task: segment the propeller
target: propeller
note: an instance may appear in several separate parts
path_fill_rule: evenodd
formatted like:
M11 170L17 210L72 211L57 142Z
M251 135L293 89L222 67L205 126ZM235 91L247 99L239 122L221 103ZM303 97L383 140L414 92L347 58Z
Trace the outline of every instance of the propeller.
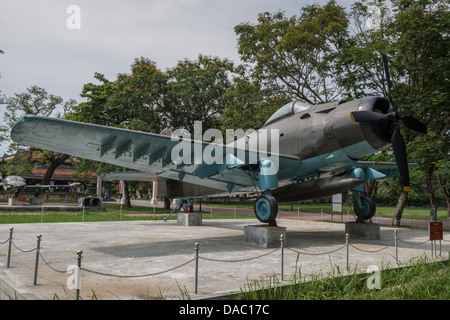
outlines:
M406 147L403 137L400 132L400 127L399 123L402 123L404 126L420 133L427 134L428 130L427 126L418 120L408 116L400 116L395 107L391 93L391 84L388 63L386 54L383 51L382 55L383 59L383 64L387 83L390 106L388 113L384 114L372 111L359 111L351 112L350 115L351 119L356 122L375 123L379 123L388 120L392 121L393 129L393 133L391 138L395 159L398 167L403 188L406 192L410 190L410 183Z

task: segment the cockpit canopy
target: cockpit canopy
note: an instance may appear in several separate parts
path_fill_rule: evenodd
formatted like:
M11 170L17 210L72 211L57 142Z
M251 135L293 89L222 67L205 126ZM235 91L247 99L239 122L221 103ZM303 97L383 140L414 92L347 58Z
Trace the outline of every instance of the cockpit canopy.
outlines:
M268 119L264 125L265 126L281 119L292 115L306 110L312 106L301 101L295 101L289 103L285 105L279 109Z

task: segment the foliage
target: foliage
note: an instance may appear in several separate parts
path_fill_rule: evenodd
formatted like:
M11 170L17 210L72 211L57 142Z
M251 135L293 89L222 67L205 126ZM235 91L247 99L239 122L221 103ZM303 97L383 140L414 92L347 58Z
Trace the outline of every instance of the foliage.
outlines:
M222 97L229 89L231 85L231 77L235 71L233 62L227 59L221 59L217 57L211 57L199 55L198 59L194 61L186 59L179 61L177 65L167 70L168 80L166 87L164 101L164 105L161 109L162 116L168 120L173 127L186 129L191 132L194 128L194 121L202 121L202 131L212 128L220 128L220 118L226 107L226 100Z
M60 117L64 116L76 104L75 100L71 99L65 102L61 97L47 93L46 89L36 86L27 87L27 92L17 94L5 100L7 104L4 116L6 124L1 126L2 138L5 140L11 128L22 116L27 115L53 116ZM49 184L52 175L57 167L70 157L67 155L44 150L40 150L38 157L40 159L38 165L48 168L41 182L43 184ZM31 161L32 157L27 158L30 162L24 168L22 160L19 160L9 171L14 171L23 175L31 173L32 167ZM9 148L8 152L20 150L20 146L12 142ZM29 148L29 155L33 154L39 149ZM22 159L21 155L18 153L18 159Z
M255 77L271 85L277 84L283 92L294 98L313 104L326 102L335 100L341 94L341 87L336 84L335 78L338 73L336 69L336 61L339 52L344 46L348 33L347 27L349 23L344 9L331 0L325 6L309 5L302 8L300 16L288 18L283 12L270 13L265 12L258 15L258 22L255 26L246 22L235 27L235 31L238 37L238 50L244 62L255 64Z
M259 281L249 282L236 299L255 300L383 300L448 300L450 296L450 290L448 284L450 277L450 265L447 261L431 262L424 256L416 261L412 260L404 264L399 264L399 268L391 269L384 265L380 271L380 289L370 288L367 284L371 279L372 273L360 273L355 269L347 275L336 266L332 273L328 275L318 274L313 274L309 280L305 280L300 268L291 281L290 285L281 285L278 279L272 278L267 282Z

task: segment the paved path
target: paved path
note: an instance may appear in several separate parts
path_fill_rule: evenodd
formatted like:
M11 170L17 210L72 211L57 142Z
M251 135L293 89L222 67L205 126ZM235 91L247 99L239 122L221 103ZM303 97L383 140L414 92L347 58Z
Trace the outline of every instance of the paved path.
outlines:
M83 299L91 299L94 294L97 299L174 299L201 299L246 289L255 280L281 279L280 270L281 253L280 248L262 248L244 243L244 226L261 224L255 219L204 219L201 226L181 226L174 220L164 222L160 220L99 222L47 223L0 225L0 299L75 299L75 290L70 287L74 279L73 271L66 273L68 267L77 265L77 250L82 250L81 295ZM278 225L288 228L284 253L284 284L289 284L293 275L301 271L302 277L333 272L338 267L345 274L346 266L346 256L344 228L343 224L306 220L278 219ZM364 271L370 266L396 266L393 228L381 227L381 240L350 240L349 257L349 268ZM430 256L430 247L424 230L401 229L399 233L399 260L405 263L416 257ZM37 233L42 235L37 284L33 285L36 251L36 238ZM199 243L198 293L195 293L195 254L194 244ZM10 267L6 266L8 250L9 227L14 227L13 242ZM447 259L450 243L442 242L443 257ZM449 234L445 232L445 239L449 240Z

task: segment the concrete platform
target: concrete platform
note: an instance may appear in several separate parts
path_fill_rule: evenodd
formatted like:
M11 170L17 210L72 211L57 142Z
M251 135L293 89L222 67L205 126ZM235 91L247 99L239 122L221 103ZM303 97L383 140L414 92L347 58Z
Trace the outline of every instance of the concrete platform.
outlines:
M179 225L188 226L201 226L202 224L202 214L200 213L184 213L181 212L177 213L177 222Z
M280 236L283 235L286 241L286 227L277 227L265 225L250 225L244 227L244 243L250 245L258 246L264 248L271 248L280 247Z
M380 224L374 223L367 223L349 222L345 222L345 232L349 234L350 238L355 239L378 240L380 239Z
M90 300L94 292L97 299L155 299L161 297L165 299L201 299L219 296L245 288L250 279L262 280L274 276L280 277L281 251L273 248L266 249L244 244L244 226L261 223L255 219L204 220L201 226L179 226L175 220L164 221L134 221L26 224L0 225L0 298L47 300L57 298L63 300L75 300L75 290L68 288L67 284L73 277L72 273L63 273L69 266L77 264L77 250L83 250L82 268L88 269L81 272L81 298ZM346 269L346 257L344 224L277 219L278 225L287 228L288 243L284 251L284 283L289 284L296 268L300 268L303 276L308 277L312 274L329 273L332 267L339 266L340 270ZM395 267L394 229L381 227L381 240L372 241L351 239L349 244L366 251L359 251L350 246L350 267L365 270L371 265L381 266L388 264ZM429 242L418 246L402 243L398 251L400 261L406 261L426 254L431 257ZM398 238L413 243L423 242L427 237L426 230L409 230L399 229ZM16 247L26 251L36 247L37 234L42 234L41 253L46 263L40 258L37 285L33 285L36 252L20 252ZM195 280L195 242L200 242L199 255L198 294L194 294ZM6 267L8 248L9 227L15 227L10 269ZM443 242L443 252L446 258L450 246ZM444 240L450 236L445 232ZM153 274L145 277L136 276ZM324 254L335 250L332 254Z

